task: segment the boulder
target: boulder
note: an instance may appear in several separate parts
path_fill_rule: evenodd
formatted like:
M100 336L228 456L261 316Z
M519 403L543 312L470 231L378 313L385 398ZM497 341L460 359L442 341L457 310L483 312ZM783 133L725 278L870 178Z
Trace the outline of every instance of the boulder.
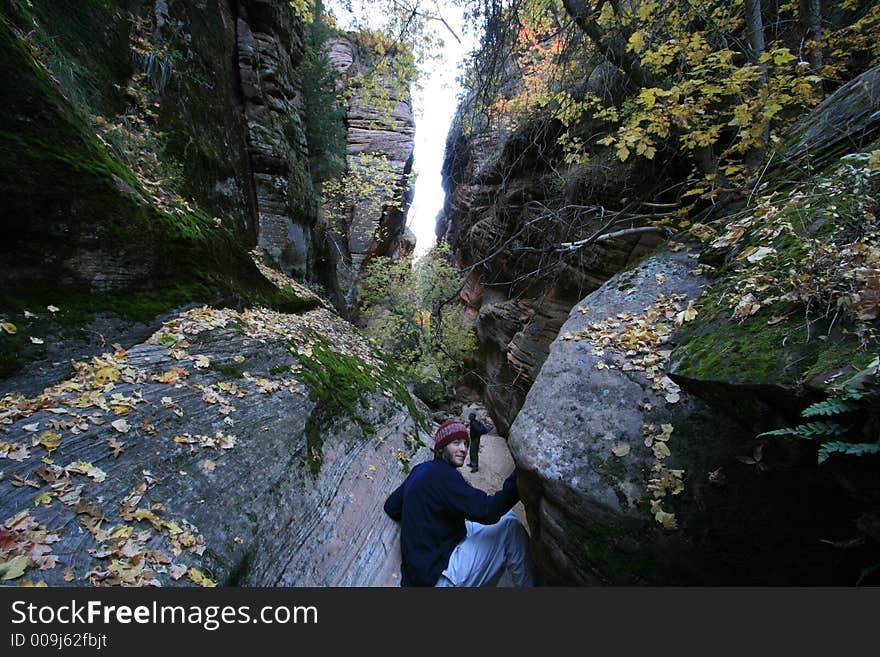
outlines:
M700 294L707 281L691 272L696 261L687 252L664 251L617 275L573 308L510 430L509 444L520 473L520 484L539 567L548 583L567 585L614 584L824 584L845 581L834 548L820 541L836 534L840 518L831 512L843 499L816 469L814 452L776 440L760 440L738 421L682 390L665 375L665 366L676 341L676 322Z

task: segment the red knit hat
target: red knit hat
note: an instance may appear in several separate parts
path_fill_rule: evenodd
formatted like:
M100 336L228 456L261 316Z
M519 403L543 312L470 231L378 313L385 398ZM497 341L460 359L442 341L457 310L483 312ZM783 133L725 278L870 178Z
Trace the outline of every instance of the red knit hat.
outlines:
M434 455L438 456L445 446L451 442L458 439L470 440L469 433L467 426L461 422L456 420L447 420L439 427L435 433Z

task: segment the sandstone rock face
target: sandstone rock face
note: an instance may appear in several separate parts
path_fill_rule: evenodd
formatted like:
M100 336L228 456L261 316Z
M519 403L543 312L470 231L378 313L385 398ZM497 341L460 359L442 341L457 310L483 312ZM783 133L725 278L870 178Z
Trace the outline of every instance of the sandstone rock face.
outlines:
M567 319L510 430L509 445L520 472L520 483L540 570L549 583L568 585L611 584L822 584L835 582L836 551L819 540L835 532L831 507L842 501L815 469L814 454L777 440L756 439L754 432L663 378L663 365L677 338L646 349L652 338L674 328L675 313L667 301L675 294L680 309L699 296L706 281L689 273L696 261L683 252L663 252L616 276L580 302ZM628 356L613 336L625 336L634 351ZM648 375L651 366L656 367L653 381ZM665 439L657 438L669 426Z
M293 17L270 7L274 3L255 1L242 3L242 12L236 24L238 62L247 128L247 140L253 174L259 225L259 246L290 272L303 276L310 274L312 254L310 228L316 217L314 204L302 204L304 188L311 189L308 173L308 148L300 119L299 78L298 67L305 55L301 34L302 27Z
M350 96L346 113L347 170L356 173L357 179L365 181L372 190L344 199L341 208L331 210L330 222L337 227L337 280L346 313L353 314L356 310L357 281L365 265L374 256L399 256L407 251L405 217L410 198L409 177L412 171L415 129L409 90L390 77L371 73L376 53L368 53L352 38L340 36L329 40L325 46L328 59L340 74L339 87L348 89ZM379 181L374 187L371 180Z
M553 262L526 249L576 239L566 228L547 218L536 219L536 204L557 202L563 196L572 203L616 203L623 173L615 163L592 165L605 179L583 172L586 167L560 167L562 173L553 173L537 154L538 142L523 146L524 137L478 121L477 126L466 133L455 123L448 139L443 170L446 203L438 221L437 234L449 242L463 267L491 258L472 272L461 296L466 307L465 318L473 324L481 342L475 366L484 381L466 381L470 386L481 390L500 434L506 434L572 305L623 267L637 260L659 243L654 235L636 235L602 242L587 254L578 254L566 261L561 255ZM583 200L584 188L589 188L589 200Z
M110 3L92 4L75 15L66 4L39 0L11 11L10 20L65 37L54 42L52 56L76 65L78 93L58 84L34 84L43 74L26 53L15 52L18 93L5 104L5 118L28 146L4 156L4 176L19 188L6 205L15 219L8 232L31 246L12 248L16 283L24 287L60 283L100 293L156 287L177 256L161 246L182 220L184 241L216 223L227 229L243 254L260 243L287 271L313 276L312 226L316 218L316 202L308 172L306 145L299 116L299 66L303 56L303 27L287 3L252 0L237 2L136 1L121 9ZM5 48L20 49L19 36L4 32ZM187 215L200 210L199 222ZM107 48L93 48L96 38ZM191 223L208 223L193 230Z
M350 412L327 413L327 398L304 380L308 355L326 345L344 355L359 354L366 360L350 361L371 372L380 363L346 324L322 308L296 317L261 311L240 314L197 308L172 322L147 342L77 367L77 377L29 398L10 393L0 404L2 430L0 508L3 561L30 553L23 579L59 586L130 584L193 585L199 578L192 567L219 585L276 586L382 586L399 584L398 527L383 512L384 499L403 480L402 463L429 458L418 440L428 440L399 394L402 386L387 389L391 379L377 379L374 392L365 388ZM326 342L310 342L305 330L316 329ZM330 418L315 429L316 417Z

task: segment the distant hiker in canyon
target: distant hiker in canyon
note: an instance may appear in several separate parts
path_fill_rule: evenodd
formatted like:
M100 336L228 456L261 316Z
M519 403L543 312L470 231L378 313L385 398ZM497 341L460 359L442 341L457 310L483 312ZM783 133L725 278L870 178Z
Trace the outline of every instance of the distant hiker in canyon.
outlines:
M401 525L401 586L496 586L506 566L516 586L529 587L535 584L534 567L530 558L527 532L511 509L519 499L515 470L505 481L501 490L492 496L469 485L457 469L463 466L470 442L468 426L457 420L446 420L435 432L434 459L417 465L402 484L385 500L384 511Z
M472 473L479 471L479 455L480 439L482 435L488 433L487 427L477 419L475 411L470 411L469 417L470 451L469 450L470 460L468 464Z

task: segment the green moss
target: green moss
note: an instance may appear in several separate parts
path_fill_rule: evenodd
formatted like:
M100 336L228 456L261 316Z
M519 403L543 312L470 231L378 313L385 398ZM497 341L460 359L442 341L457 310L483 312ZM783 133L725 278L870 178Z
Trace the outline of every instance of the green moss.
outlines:
M689 378L708 380L729 379L733 381L750 383L795 382L802 366L798 356L792 356L796 346L805 343L806 332L804 323L787 322L771 325L766 324L772 313L772 308L762 310L742 323L728 321L732 310L718 303L718 293L714 287L704 292L697 304L698 317L677 334L676 339L680 344L675 354L677 360L676 373Z
M714 281L697 302L698 317L676 333L676 374L691 379L705 381L728 381L746 384L824 388L827 377L867 364L872 357L857 335L863 332L845 308L846 300L834 286L842 284L826 263L813 266L810 243L830 244L849 241L863 229L855 191L819 197L815 193L808 204L786 203L799 188L790 187L776 202L778 214L774 220L777 226L789 225L792 230L783 230L769 243L763 232L753 229L746 233L718 271ZM742 320L732 318L734 311L728 304L737 299L747 282L764 291L754 293L764 305L756 314ZM767 303L768 297L778 298L791 291L791 279L795 274L805 280L798 294L811 294L811 306L779 301ZM736 256L748 247L772 246L776 253L755 266Z
M7 377L19 371L23 366L25 362L22 356L22 341L14 339L14 336L9 336L5 335L0 335L0 379Z
M306 433L310 467L313 473L317 473L322 463L323 434L334 422L343 417L352 418L364 431L374 432L368 421L359 415L359 411L367 405L366 395L377 391L378 369L357 358L337 353L323 343L317 343L312 350L312 357L300 356L302 367L301 376L309 390L310 398L315 404L306 424Z
M89 107L97 114L111 116L122 110L124 103L118 87L129 75L128 42L128 17L118 3L111 0L6 0L8 19L29 36L28 40L43 52L42 57L67 96L82 108ZM95 42L102 44L100 48L92 47Z
M327 345L319 341L313 348L311 357L299 356L302 367L301 376L308 389L315 406L306 423L306 432L310 466L314 474L320 469L323 440L322 433L340 418L347 417L357 424L366 435L376 433L375 427L361 413L367 406L367 395L382 390L390 390L397 401L409 410L417 425L427 430L428 422L418 410L400 378L392 371L383 371L357 358L335 352ZM291 346L291 351L296 354L296 346Z

